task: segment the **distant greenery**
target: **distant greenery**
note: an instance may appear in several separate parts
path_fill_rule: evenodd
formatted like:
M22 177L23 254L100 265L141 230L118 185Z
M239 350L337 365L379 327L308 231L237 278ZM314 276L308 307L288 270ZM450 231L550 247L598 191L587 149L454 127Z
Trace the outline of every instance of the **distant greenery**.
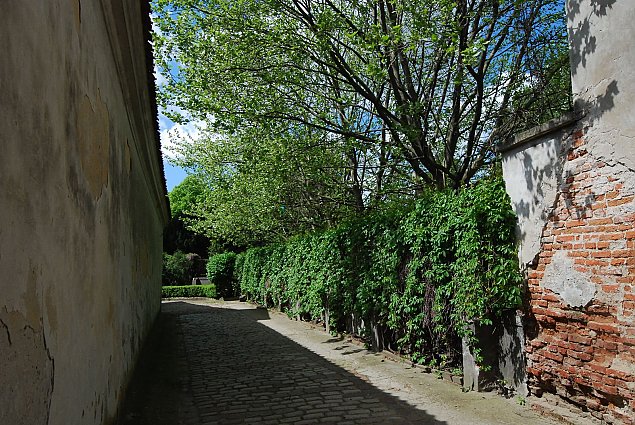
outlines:
M377 348L390 348L407 354L416 362L437 364L460 364L460 336L468 335L467 324L472 318L487 323L506 308L517 308L520 304L522 278L519 272L514 237L515 217L500 179L490 179L460 193L428 191L412 205L400 205L354 220L330 230L292 238L286 243L251 249L239 256L241 292L249 298L265 306L279 306L291 316L327 321L330 329L352 331L354 327L351 317L356 317L358 327L363 319L364 327L360 330Z
M201 204L205 202L205 194L208 190L202 180L193 175L188 175L182 182L170 191L169 197L172 216L164 232L164 251L169 254L173 254L177 251L181 251L187 253L195 253L203 258L207 258L207 254L210 247L210 239L205 235L200 232L193 231L189 225L193 221L200 219L196 212Z
M236 258L236 254L231 252L218 254L211 257L207 263L207 275L211 283L213 283L217 288L219 296L224 298L237 296L239 291L237 283L234 279L234 270Z
M173 254L163 253L163 266L162 281L164 285L188 285L191 281L191 275L192 261L188 256L188 255L181 251L177 251Z
M211 285L196 285L174 286L162 286L162 298L191 297L199 297L216 298L216 290L215 285L209 284Z

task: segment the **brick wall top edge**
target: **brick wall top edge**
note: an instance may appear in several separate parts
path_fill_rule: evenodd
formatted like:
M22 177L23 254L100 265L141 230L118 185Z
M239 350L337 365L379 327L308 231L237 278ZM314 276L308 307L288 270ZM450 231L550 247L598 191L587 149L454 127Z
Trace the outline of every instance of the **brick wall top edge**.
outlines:
M553 119L545 123L527 130L516 135L505 143L497 147L496 152L503 153L522 146L534 141L544 136L555 132L567 127L571 126L583 117L583 113L577 111L573 111L565 114L558 118Z

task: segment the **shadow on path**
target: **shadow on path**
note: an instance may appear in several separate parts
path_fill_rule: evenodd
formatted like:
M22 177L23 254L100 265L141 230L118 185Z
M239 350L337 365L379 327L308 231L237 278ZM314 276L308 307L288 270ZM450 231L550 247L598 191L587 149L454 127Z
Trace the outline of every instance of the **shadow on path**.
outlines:
M130 386L119 423L123 425L202 424L316 424L323 423L346 424L404 424L441 425L446 424L392 396L384 393L356 376L326 360L258 322L270 318L264 309L236 310L213 306L194 305L184 302L171 302L162 304L162 311L149 338Z

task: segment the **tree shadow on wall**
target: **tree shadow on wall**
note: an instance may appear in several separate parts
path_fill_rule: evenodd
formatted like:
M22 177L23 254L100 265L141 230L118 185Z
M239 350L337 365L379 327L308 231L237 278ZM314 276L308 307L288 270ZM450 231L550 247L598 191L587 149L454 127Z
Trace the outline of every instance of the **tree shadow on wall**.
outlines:
M577 75L579 67L586 67L587 57L595 52L597 48L597 38L591 34L591 21L593 16L600 17L606 16L617 0L591 0L590 9L590 14L580 21L578 17L582 12L580 5L580 0L576 1L567 1L567 17L569 22L578 21L577 27L569 27L571 66L571 72L573 76Z
M606 113L615 108L615 99L620 93L618 81L613 79L606 85L605 92L591 100L579 98L575 99L574 106L577 122L568 127L546 135L527 146L531 147L556 137L555 151L549 153L551 164L536 164L534 156L527 150L515 153L521 156L527 192L532 194L529 199L523 199L513 204L518 217L527 218L541 214L543 219L548 220L551 212L561 200L561 196L566 195L564 200L566 207L581 219L595 201L595 195L587 195L581 200L575 197L573 192L569 190L570 180L578 172L574 169L565 171L565 164L571 151L574 132L592 126ZM586 68L589 59L599 49L607 46L599 46L597 37L592 34L592 24L594 19L601 19L609 14L617 0L591 0L591 4L583 12L580 0L567 2L567 15L569 22L577 22L576 26L569 26L571 75L576 78L582 68ZM542 187L550 180L555 182L557 196L551 205L544 205L543 201L547 195ZM518 236L522 240L527 236L526 232L519 231ZM581 13L587 13L587 17L580 18Z

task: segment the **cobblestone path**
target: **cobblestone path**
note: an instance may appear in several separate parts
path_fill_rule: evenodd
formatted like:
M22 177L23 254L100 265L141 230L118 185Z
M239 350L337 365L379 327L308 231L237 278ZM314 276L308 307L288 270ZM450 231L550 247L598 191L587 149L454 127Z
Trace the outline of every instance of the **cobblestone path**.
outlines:
M494 425L552 425L556 423L511 400L505 400L493 394L462 392L460 388L402 362L386 360L384 355L370 352L346 338L333 338L305 323L293 321L278 313L255 308L245 303L204 300L172 300L162 303L162 310L141 355L120 414L119 425L303 424L343 424Z
M265 309L236 310L177 303L164 303L151 341L142 354L142 359L130 389L121 422L126 425L133 424L318 424L322 423L345 424L445 424L393 397L382 392L359 378L258 322L268 317Z

